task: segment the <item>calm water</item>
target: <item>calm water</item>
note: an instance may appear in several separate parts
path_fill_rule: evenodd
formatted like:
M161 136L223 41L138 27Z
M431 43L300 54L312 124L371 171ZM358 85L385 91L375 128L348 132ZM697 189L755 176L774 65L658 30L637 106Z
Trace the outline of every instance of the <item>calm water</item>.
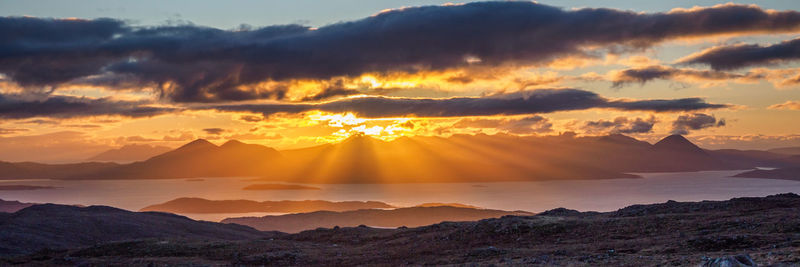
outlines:
M558 207L563 207L585 211L612 211L628 205L664 202L668 200L687 201L710 200L725 200L733 197L758 196L789 192L800 193L800 181L734 178L728 177L742 171L711 171L706 172L672 173L655 173L643 174L644 179L585 180L565 181L480 183L415 184L331 184L311 185L323 190L248 191L241 188L256 183L248 178L206 178L201 181L173 180L89 181L54 181L48 180L26 181L0 181L0 185L7 184L48 185L60 188L29 191L0 191L0 199L28 202L92 205L103 204L130 210L137 210L152 204L160 203L180 197L199 197L216 200L229 199L270 200L302 200L313 199L337 201L352 200L376 200L399 206L409 206L429 202L454 202L496 209L538 212ZM196 219L219 220L227 217L264 215L268 213L250 213L246 214L183 214Z

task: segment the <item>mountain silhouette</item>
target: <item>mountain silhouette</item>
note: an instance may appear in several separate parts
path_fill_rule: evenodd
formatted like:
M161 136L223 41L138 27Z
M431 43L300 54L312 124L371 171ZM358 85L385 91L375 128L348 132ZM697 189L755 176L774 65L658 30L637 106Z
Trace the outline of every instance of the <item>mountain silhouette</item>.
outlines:
M792 167L800 164L784 155L765 151L723 150L703 150L681 135L670 135L652 145L622 134L580 137L573 135L545 136L526 136L477 134L442 137L418 136L385 141L362 135L354 135L336 144L325 144L306 148L280 151L264 146L231 140L219 146L202 139L195 140L180 147L145 160L128 164L103 163L52 164L0 162L0 179L156 179L210 177L254 176L266 181L283 181L301 183L378 183L526 181L574 179L636 178L635 172L668 172L743 169L758 167Z
M116 149L112 149L98 154L87 159L87 161L110 162L117 162L119 163L132 162L144 160L171 150L170 148L162 146L155 146L135 144L131 144Z
M259 145L247 144L232 140L221 146L217 146L203 139L197 139L176 149L153 157L144 161L133 163L85 176L84 179L102 179L106 177L129 178L149 177L154 178L181 178L204 177L244 176L253 176L266 174L281 158L280 153L274 149Z
M703 154L707 154L704 150L697 146L681 135L671 135L662 139L652 146L653 151L664 152L694 154L698 155Z

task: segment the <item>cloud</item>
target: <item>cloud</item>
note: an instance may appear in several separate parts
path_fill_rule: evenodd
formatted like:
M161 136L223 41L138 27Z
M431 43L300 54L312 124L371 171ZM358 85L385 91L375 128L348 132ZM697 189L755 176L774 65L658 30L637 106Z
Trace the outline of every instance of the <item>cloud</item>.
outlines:
M665 66L656 65L639 68L635 68L618 71L612 73L610 79L614 87L618 88L631 83L637 83L644 84L653 80L660 79L673 79L683 81L725 81L735 79L745 79L754 80L761 77L754 74L740 74L706 70L682 69Z
M800 101L791 101L791 100L783 103L775 104L768 107L768 109L776 109L795 110L800 110Z
M262 113L265 117L277 113L299 113L315 110L337 113L351 112L361 117L375 118L380 117L447 117L470 116L515 115L604 108L629 111L676 112L726 108L732 106L725 104L710 104L699 98L639 100L617 99L607 99L593 92L576 89L539 89L477 97L428 98L357 97L316 104L257 104L215 105L207 107L222 111Z
M259 122L264 120L264 118L260 116L248 115L243 115L238 118L241 120L247 122Z
M587 132L594 133L603 132L601 133L621 134L625 134L648 133L652 131L654 125L657 121L654 116L652 116L646 119L640 118L630 119L626 117L618 117L613 120L609 120L587 121L583 127Z
M324 79L370 73L417 72L475 67L546 64L558 58L591 56L593 49L612 49L616 51L645 48L667 40L715 35L797 31L800 24L800 12L764 10L756 6L729 4L705 8L682 9L664 13L641 13L610 9L586 9L567 10L531 2L482 2L457 5L414 7L388 11L359 20L328 25L317 29L296 25L279 25L247 30L223 30L193 25L137 27L113 19L71 20L19 17L0 17L0 72L26 88L56 87L71 81L98 85L153 88L164 97L180 102L203 102L256 99L282 99L286 97L286 87L264 86L260 82L299 79ZM338 93L352 93L341 89Z
M316 94L303 98L302 101L318 101L327 99L339 96L346 96L359 94L361 93L359 90L339 87L326 87L320 92Z
M276 133L264 134L244 133L242 134L234 134L226 137L228 138L226 139L245 140L278 140L284 138L282 135Z
M491 128L515 134L522 134L543 133L552 131L552 124L548 119L537 115L520 118L504 118L500 119L492 118L465 118L458 121L452 126L455 128Z
M690 130L698 130L708 128L717 127L721 127L727 125L724 119L717 120L713 115L709 115L700 113L693 113L695 114L682 115L677 118L672 124L673 128L672 133L675 134L679 134L683 135L688 134Z
M43 98L11 94L0 94L0 118L11 119L20 119L36 117L68 118L94 116L111 115L115 115L127 117L148 117L177 111L177 108L151 106L151 103L143 101L129 101L115 100L108 98L90 98L66 96L47 96Z
M800 59L800 38L766 46L751 44L740 44L734 45L713 47L681 59L677 62L684 64L705 64L716 70L728 70L761 65L770 65Z
M800 135L796 134L784 135L717 135L695 136L691 138L694 143L704 148L711 149L727 149L731 148L744 149L763 150L766 148L791 147L800 146Z
M778 69L755 68L744 73L740 73L712 70L702 70L682 68L676 68L668 66L656 65L608 72L607 79L613 83L611 87L620 88L627 85L636 83L643 84L659 79L677 81L677 82L700 83L704 86L711 86L718 85L730 82L741 83L755 83L763 80L771 83L777 88L791 87L800 84L799 68Z
M225 132L226 130L222 128L207 128L203 129L204 132L211 135L219 135Z
M29 129L21 128L0 128L0 135L12 134L29 131Z

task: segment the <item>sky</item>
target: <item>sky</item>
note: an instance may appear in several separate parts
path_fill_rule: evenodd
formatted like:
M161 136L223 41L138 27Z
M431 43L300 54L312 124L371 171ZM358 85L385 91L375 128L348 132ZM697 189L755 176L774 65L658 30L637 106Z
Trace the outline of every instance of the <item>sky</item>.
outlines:
M683 134L705 148L764 149L800 145L800 20L799 1L551 1L525 2L375 1L0 1L0 161L78 161L108 149L135 143L175 147L200 137L218 143L233 139L284 149L302 148L342 140L354 134L365 134L388 141L403 136L447 136L458 134L556 135L571 131L581 136L621 134L652 142L671 134Z

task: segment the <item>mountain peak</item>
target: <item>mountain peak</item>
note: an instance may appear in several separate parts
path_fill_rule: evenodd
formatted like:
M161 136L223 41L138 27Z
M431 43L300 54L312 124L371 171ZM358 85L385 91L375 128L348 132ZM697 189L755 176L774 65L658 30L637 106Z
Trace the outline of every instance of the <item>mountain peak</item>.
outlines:
M694 144L683 136L678 134L674 134L666 137L661 140L652 146L657 150L679 151L688 152L696 152L705 153L704 150Z
M204 139L197 139L178 148L178 150L190 148L206 148L217 147L217 146L210 142Z
M230 140L224 143L221 147L226 147L235 146L246 145L246 144L240 141L233 139Z

